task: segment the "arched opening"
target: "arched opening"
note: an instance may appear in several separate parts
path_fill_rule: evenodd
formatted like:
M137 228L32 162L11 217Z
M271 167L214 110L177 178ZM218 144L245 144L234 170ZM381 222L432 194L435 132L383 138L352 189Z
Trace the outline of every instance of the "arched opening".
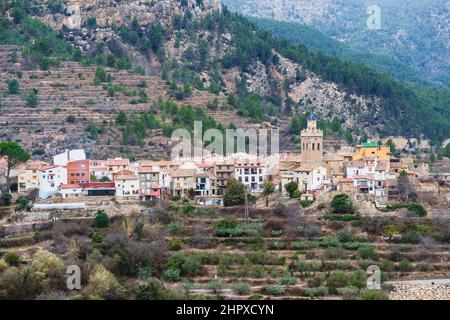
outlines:
M312 143L312 149L314 152L315 148L315 143Z
M317 146L317 150L320 151L320 143L318 143Z

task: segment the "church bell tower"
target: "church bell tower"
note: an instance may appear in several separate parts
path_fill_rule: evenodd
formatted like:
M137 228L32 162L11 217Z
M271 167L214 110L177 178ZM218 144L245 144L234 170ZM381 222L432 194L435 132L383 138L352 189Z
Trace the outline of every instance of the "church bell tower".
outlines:
M323 161L323 131L317 128L317 118L312 115L307 119L307 128L301 131L301 158L302 162L310 163Z

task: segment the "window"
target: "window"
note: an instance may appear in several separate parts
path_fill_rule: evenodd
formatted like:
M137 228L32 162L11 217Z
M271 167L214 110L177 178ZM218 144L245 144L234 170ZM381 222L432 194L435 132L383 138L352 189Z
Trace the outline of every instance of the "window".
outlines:
M319 152L320 148L320 143L318 143L317 145L317 149Z
M312 149L314 152L315 148L315 143L312 143Z

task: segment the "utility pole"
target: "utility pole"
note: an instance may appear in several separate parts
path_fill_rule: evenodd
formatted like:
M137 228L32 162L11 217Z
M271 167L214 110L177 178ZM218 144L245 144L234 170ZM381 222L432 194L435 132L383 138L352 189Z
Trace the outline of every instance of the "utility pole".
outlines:
M244 219L246 224L250 223L249 222L249 213L248 202L247 187L245 187L245 208Z

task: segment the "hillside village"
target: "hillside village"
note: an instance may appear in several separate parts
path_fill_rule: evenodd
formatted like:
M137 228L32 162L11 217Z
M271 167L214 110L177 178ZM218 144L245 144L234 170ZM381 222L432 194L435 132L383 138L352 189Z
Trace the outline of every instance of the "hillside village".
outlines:
M302 149L300 153L276 154L264 157L240 153L227 156L209 155L201 158L178 158L171 160L152 161L148 160L134 161L123 158L101 159L87 159L84 150L68 150L64 153L53 156L53 163L36 160L30 160L13 168L10 173L11 183L18 195L27 195L36 192L35 208L69 208L72 203L89 203L94 199L100 197L105 200L139 204L156 199L189 200L199 205L214 206L222 206L224 192L228 181L233 178L242 183L249 194L263 198L267 182L285 198L298 197L302 200L314 201L321 195L331 192L343 192L362 200L371 201L384 205L399 198L402 191L399 185L399 177L403 174L407 176L414 191L423 194L431 193L438 203L445 197L445 185L450 182L450 176L447 172L433 178L428 163L418 163L409 157L395 158L391 156L389 147L375 142L367 142L348 150L332 153L323 153L323 131L317 128L317 119L313 116L309 116L307 128L300 133L300 144ZM293 183L295 196L288 189ZM5 172L6 161L4 158L2 171ZM439 178L440 184L435 183Z
M0 299L76 300L123 299L151 300L206 299L286 300L309 299L377 300L392 299L450 299L450 154L445 99L431 99L362 66L319 55L271 37L215 0L96 1L92 0L35 0L21 4L15 2L0 8L0 72ZM203 121L204 147L214 144L204 136L211 129L223 134L228 129L266 131L279 129L279 147L267 155L248 150L224 154L205 152L195 156L169 156L175 147L174 132L179 129L191 132L197 121ZM67 284L66 267L80 267L80 288L71 289ZM368 281L373 266L380 268L380 283L373 287Z

